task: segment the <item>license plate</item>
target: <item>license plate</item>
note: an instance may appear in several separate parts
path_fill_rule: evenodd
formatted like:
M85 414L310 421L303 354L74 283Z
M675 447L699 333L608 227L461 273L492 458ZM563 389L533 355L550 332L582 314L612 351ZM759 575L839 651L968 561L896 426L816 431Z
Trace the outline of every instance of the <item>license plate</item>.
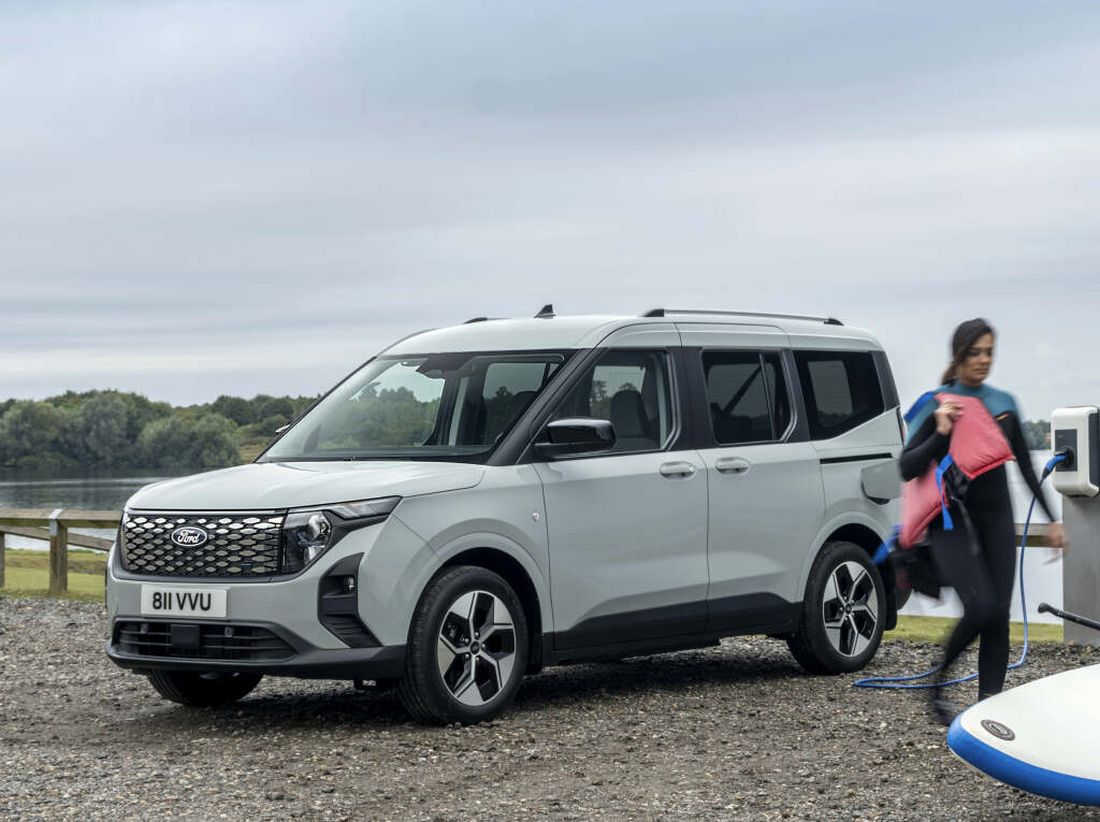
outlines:
M147 616L185 616L192 617L225 618L227 614L227 604L228 588L190 588L143 585L141 593L141 614Z

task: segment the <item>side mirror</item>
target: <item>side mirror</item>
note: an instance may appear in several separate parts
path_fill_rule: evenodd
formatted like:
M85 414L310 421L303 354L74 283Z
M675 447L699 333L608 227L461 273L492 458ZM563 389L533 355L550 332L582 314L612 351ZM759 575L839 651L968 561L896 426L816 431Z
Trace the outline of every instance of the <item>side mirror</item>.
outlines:
M535 444L535 449L540 456L549 459L556 459L560 457L610 450L615 444L616 437L612 424L606 420L591 418L572 418L552 421L546 425Z

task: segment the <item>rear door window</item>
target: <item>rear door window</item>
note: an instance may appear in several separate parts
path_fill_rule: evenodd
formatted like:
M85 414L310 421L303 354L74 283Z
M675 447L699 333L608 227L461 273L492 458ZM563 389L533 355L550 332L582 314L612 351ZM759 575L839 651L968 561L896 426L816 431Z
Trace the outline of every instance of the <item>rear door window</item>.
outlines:
M807 409L810 431L812 439L826 439L840 435L883 413L885 408L882 389L872 354L867 352L798 351L795 356Z
M703 355L708 415L715 440L719 445L776 441L782 438L790 422L790 407L779 355L774 352L744 351L706 351Z

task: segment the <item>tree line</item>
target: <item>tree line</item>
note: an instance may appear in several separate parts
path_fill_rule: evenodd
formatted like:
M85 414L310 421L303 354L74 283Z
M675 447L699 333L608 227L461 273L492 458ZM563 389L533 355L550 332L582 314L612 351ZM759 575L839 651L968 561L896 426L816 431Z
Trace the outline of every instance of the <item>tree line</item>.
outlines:
M1024 438L1030 450L1049 450L1051 446L1050 443L1050 422L1045 420L1033 421L1023 421L1021 425Z
M69 392L42 400L0 400L0 467L53 472L122 469L142 467L185 471L226 467L246 461L273 437L276 431L312 404L315 398L257 395L251 399L222 395L212 403L178 407L133 393L110 391Z
M276 397L262 394L249 399L223 395L211 403L181 407L150 400L140 394L110 391L69 392L42 400L0 400L0 467L54 472L146 468L180 471L222 468L248 461L274 437L277 429L287 424L315 401L313 397ZM407 389L383 392L368 399L384 407L369 416L386 430L378 435L379 441L397 443L416 437L407 429L431 431L435 404L418 403ZM1021 427L1030 450L1049 450L1049 422L1025 421Z

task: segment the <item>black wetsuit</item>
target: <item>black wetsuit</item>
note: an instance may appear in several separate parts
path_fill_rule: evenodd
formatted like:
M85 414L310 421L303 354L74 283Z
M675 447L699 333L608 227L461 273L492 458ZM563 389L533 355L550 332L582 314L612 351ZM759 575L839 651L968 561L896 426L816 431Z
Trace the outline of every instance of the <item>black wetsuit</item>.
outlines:
M952 505L953 530L944 530L942 517L937 517L928 530L934 560L944 583L955 589L963 605L964 613L948 639L944 648L943 671L947 670L972 641L980 635L979 666L979 692L982 697L1001 692L1003 687L1009 651L1009 613L1015 571L1016 545L1015 526L1005 466L1000 466L968 483L962 506ZM939 462L948 452L950 437L937 433L935 415L930 415L911 436L899 460L903 480L910 480L922 475L933 461ZM1017 414L1008 412L996 418L1011 447L1023 477L1051 521L1056 521L1041 491Z

